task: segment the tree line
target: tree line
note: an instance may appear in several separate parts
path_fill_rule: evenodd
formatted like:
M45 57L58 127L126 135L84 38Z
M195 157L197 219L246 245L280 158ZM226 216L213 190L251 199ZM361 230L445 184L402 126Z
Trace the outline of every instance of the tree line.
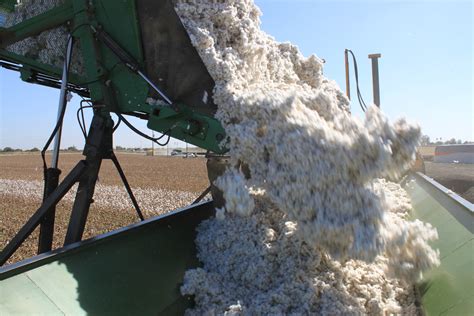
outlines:
M428 135L423 135L421 138L421 144L422 146L435 145L445 145L464 144L470 144L474 143L474 142L470 141L463 141L460 139L451 138L451 139L443 141L442 138L438 138L433 141L432 141Z
M8 147L3 147L5 148L0 148L0 152L6 153L21 152L39 152L40 150L39 148L35 147L34 147L30 149L23 149ZM75 146L71 146L66 149L61 149L61 151L65 151L76 152L80 151Z

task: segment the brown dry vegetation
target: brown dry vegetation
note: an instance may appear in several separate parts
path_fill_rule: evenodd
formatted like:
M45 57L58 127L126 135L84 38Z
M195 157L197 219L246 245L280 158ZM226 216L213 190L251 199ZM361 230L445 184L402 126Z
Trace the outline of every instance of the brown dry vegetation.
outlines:
M209 185L205 164L205 159L200 158L188 159L169 157L150 157L132 154L119 154L118 158L132 187L174 190L192 192L197 196ZM41 204L37 199L26 199L0 193L0 247L2 249ZM84 239L122 227L138 221L137 215L133 209L125 210L108 209L92 204L84 235ZM39 154L30 155L0 155L0 179L25 180L42 180L42 164ZM54 248L62 247L72 205L70 202L62 202L58 205L55 229ZM12 263L35 255L37 246L38 228L8 262ZM122 183L111 161L105 161L102 166L99 178L101 184L120 186ZM79 154L63 154L60 159L60 166L63 176L83 157Z

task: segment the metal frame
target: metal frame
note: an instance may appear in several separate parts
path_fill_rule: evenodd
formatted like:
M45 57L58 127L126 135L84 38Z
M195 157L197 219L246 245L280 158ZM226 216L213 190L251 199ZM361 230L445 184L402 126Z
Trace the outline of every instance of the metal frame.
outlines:
M37 226L41 224L41 229L38 252L51 251L54 228L55 206L75 183L80 182L74 202L64 244L69 245L82 239L100 168L103 159L111 159L116 167L140 219L144 218L123 171L113 152L113 122L109 113L132 114L141 113L148 122L148 127L218 153L227 152L226 148L219 145L225 140L225 132L219 121L207 113L208 109L202 106L201 88L196 73L208 78L207 83L213 82L194 48L181 22L168 1L136 0L114 1L110 0L67 0L63 4L9 28L0 28L0 66L19 71L24 81L61 88L60 111L65 107L65 96L68 89L90 97L94 113L83 154L86 156L66 178L61 184L57 185L60 172L57 168L60 128L55 141L55 151L52 167L45 171L45 191L43 204L0 254L0 265L5 263ZM199 98L192 97L187 100L197 100L201 107L175 103L160 106L151 106L145 102L151 91L150 86L169 103L170 99L159 88L144 71L146 62L143 50L140 26L138 7L142 15L149 5L162 9L156 27L165 27L163 38L159 38L161 51L169 47L163 59L172 66L185 61L193 72L187 75L188 68L169 71L171 80L184 93L190 89L198 93ZM79 40L84 63L84 75L69 74L69 58L65 57L65 66L61 69L5 50L8 45L59 26L66 26L71 32L66 55L71 55L72 40ZM174 32L172 39L165 36L168 31ZM0 5L5 4L5 0L0 0ZM179 58L174 58L175 54L181 54ZM157 66L163 62L159 58ZM188 80L194 76L193 82Z
M65 246L81 240L93 197L96 182L100 168L103 159L112 159L119 172L141 220L144 219L133 194L117 159L113 154L113 146L112 137L114 124L110 116L110 110L103 106L99 106L94 109L94 115L84 149L85 160L80 161L58 187L57 183L60 171L57 167L61 132L57 131L55 142L55 152L51 168L45 171L45 186L44 201L40 207L0 253L0 265L4 264L13 254L30 234L41 224L38 253L51 250L54 228L55 206L77 181L79 186L74 203L65 240ZM89 85L90 95L96 97L92 100L97 104L107 104L112 108L116 107L111 89L106 85L105 78L101 76L101 68L97 66L102 60L100 52L95 42L92 28L82 28L78 26L95 23L94 16L88 15L88 1L73 0L37 16L20 23L8 29L1 29L1 46L5 46L41 32L64 24L73 20L76 27L74 31L79 30L78 34L71 34L62 72L61 88L58 115L63 111L68 85L69 60L72 50L72 37L78 37L81 41L82 52L89 57L85 59L86 71L89 78L93 78L94 82ZM46 70L46 76L59 77L60 73L57 69L37 62L28 58L9 53L2 49L0 53L0 58L9 62L19 62L25 65L18 69L22 74L21 78L34 81L34 72ZM39 67L30 72L30 67ZM73 81L78 79L71 76ZM27 76L22 75L26 72Z

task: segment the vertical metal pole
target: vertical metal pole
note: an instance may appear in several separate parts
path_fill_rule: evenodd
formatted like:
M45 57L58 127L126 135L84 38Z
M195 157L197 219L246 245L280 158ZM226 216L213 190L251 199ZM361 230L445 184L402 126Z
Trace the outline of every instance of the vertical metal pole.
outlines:
M378 60L381 56L381 54L371 54L367 56L372 60L372 69L373 89L373 96L374 104L379 107L380 107L380 94L379 77Z
M58 163L62 128L60 126L55 136L51 167L46 170L45 177L43 201L47 199L49 195L53 193L58 186L61 171L58 167ZM40 224L40 228L37 253L40 254L51 250L52 248L54 232L56 205L52 205L45 214ZM67 102L66 96L67 92L68 70L72 53L73 41L71 37L68 41L66 55L64 61L61 86L57 118L57 122L59 122L62 114L65 109Z
M151 141L152 145L152 151L151 156L154 156L155 152L154 151L154 141ZM152 137L155 138L154 131L152 133Z
M67 51L65 58L62 77L58 110L57 122L60 120L61 114L66 106L67 101L66 96L67 98L67 85L68 71L72 49L73 43L72 37L68 42ZM55 136L53 152L52 159L51 168L57 168L58 164L60 146L62 127L60 126Z
M346 90L346 94L349 100L350 100L350 81L349 64L348 53L348 49L345 49L345 54L344 52L345 58L345 74Z

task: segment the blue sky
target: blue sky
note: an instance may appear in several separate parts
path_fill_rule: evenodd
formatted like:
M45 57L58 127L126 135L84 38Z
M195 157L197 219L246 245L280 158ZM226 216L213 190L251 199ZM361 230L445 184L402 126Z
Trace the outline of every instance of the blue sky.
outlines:
M381 107L391 119L403 116L419 123L425 133L432 138L474 140L473 85L473 6L471 1L376 1L256 0L262 11L262 28L279 41L290 41L298 46L304 55L316 54L327 61L323 73L344 88L344 48L352 49L358 58L361 89L366 102L372 102L371 65L367 55L371 53L380 53ZM54 125L57 107L58 91L21 82L17 73L1 69L0 74L0 148L5 146L24 148L41 147ZM63 145L82 147L83 140L75 119L75 111L78 105L78 96L70 103L65 122ZM149 142L134 135L123 126L116 133L115 144L130 147L150 146ZM354 115L363 116L355 99L352 105ZM146 131L145 123L136 123L141 127ZM355 83L352 77L352 92ZM179 142L171 142L175 147Z

